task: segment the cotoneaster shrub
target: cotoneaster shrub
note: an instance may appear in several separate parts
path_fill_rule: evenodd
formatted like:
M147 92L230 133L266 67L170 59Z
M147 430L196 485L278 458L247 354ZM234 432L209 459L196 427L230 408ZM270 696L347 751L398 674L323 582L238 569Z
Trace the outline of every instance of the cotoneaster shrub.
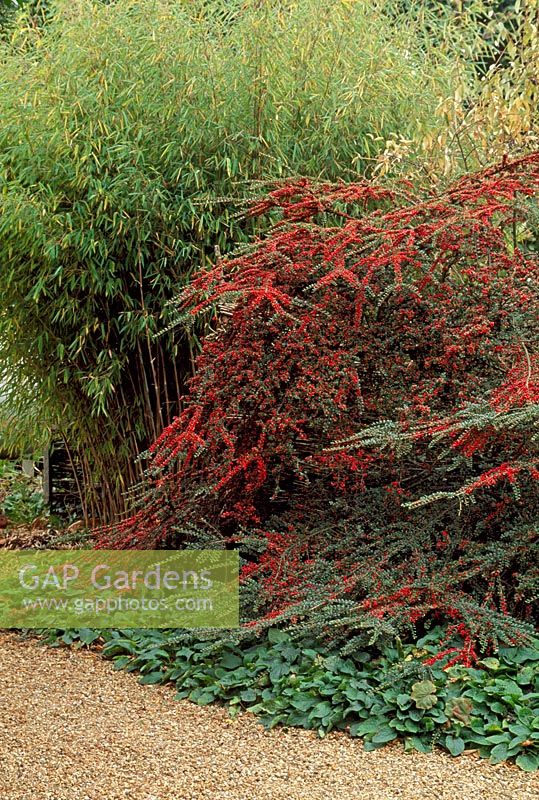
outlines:
M281 213L271 233L235 259L221 261L193 281L179 304L191 319L216 307L216 332L206 338L182 413L151 447L151 462L137 512L102 539L122 547L193 546L239 547L243 552L244 618L255 627L280 619L342 643L351 652L367 638L444 619L465 643L452 658L470 663L480 647L516 642L532 629L537 614L539 546L538 511L539 270L536 235L539 153L463 178L439 196L414 196L406 186L398 193L367 183L320 185L304 180L278 187L253 209L252 214Z

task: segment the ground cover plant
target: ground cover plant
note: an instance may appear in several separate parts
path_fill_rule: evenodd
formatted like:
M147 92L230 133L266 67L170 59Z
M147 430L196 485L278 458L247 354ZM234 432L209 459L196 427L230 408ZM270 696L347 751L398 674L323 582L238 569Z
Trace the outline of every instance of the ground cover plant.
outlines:
M0 514L6 517L6 521L10 523L31 523L46 512L40 478L23 474L19 465L14 462L4 460L0 460Z
M152 457L138 512L102 536L101 543L123 547L239 547L243 556L243 623L260 628L282 620L352 651L378 636L412 632L433 620L449 622L464 642L452 658L470 665L485 648L522 641L533 632L537 616L539 545L537 518L539 360L537 314L539 291L536 231L539 158L537 154L462 178L442 194L415 196L408 185L400 194L367 182L318 185L306 180L276 188L252 213L282 212L272 232L235 259L223 260L197 277L179 300L182 324L213 307L222 310L217 332L206 338L182 413L152 446Z
M257 714L267 729L277 725L302 727L317 731L320 736L337 729L362 738L367 751L375 749L397 739L402 740L406 750L430 751L436 744L455 756L473 749L495 764L510 759L527 772L539 769L539 639L532 640L530 648L501 648L495 657L484 658L474 668L455 666L446 668L448 657L439 658L448 632L436 628L413 644L395 643L361 651L348 658L326 649L319 641L293 638L290 633L273 627L263 637L215 646L185 632L136 630L112 631L72 630L53 633L49 640L58 644L90 645L100 643L104 657L113 659L115 668L140 673L141 684L176 684L178 700L186 698L203 706L216 701L227 704L232 715L247 710Z

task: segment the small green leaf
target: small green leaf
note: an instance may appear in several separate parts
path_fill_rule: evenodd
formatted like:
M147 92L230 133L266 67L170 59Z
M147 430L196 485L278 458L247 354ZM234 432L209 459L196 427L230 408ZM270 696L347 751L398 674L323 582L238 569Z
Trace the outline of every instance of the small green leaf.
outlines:
M404 710L408 708L411 704L412 700L411 696L407 694L399 694L396 699L397 704L400 708Z
M139 679L139 683L144 685L157 684L161 682L163 678L163 672L159 671L160 672L152 672L143 676Z
M373 743L378 744L386 743L393 740L398 737L396 731L388 727L384 728L374 735L371 740Z
M533 772L539 769L539 754L526 753L519 755L516 759L516 764L522 769L529 772Z
M236 668L243 664L243 659L239 656L233 653L229 652L224 655L221 659L220 664L228 670Z
M459 755L463 752L465 748L465 744L462 738L453 736L448 734L445 738L445 745L451 755L455 757Z
M435 705L437 701L435 684L428 680L425 681L417 682L412 686L411 696L417 708L424 709L430 709Z
M492 764L496 764L506 760L508 756L508 748L507 743L503 742L496 745L492 750L490 754L490 761Z
M372 717L361 722L353 723L350 727L350 734L353 736L362 736L379 731L382 722L383 721Z
M80 629L78 633L80 640L85 644L90 645L100 637L100 632L92 629Z
M333 708L332 704L327 701L323 701L325 702L318 703L311 712L311 716L315 717L320 718L324 717L328 715L332 712Z
M495 671L500 668L500 661L496 658L490 657L481 660L477 663L486 668L486 669Z
M204 691L196 690L189 695L189 699L201 706L207 705L211 703L215 700L215 696L213 691Z
M131 661L131 656L123 655L124 656L119 656L114 659L113 665L115 670L119 670L124 669L127 664Z
M405 741L405 751L412 751L414 750L423 753L431 753L432 748L418 736L414 736L410 737L407 737Z
M270 643L275 644L285 642L290 640L290 635L286 632L278 628L270 628L267 632L267 636Z

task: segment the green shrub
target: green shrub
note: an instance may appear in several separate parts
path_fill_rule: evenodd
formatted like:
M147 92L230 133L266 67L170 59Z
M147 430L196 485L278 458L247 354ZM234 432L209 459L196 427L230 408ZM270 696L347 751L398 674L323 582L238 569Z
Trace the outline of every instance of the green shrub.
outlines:
M134 457L174 417L197 344L197 331L187 338L181 331L153 339L169 322L168 300L219 247L223 253L252 234L253 226L238 219L222 198L254 191L249 181L297 174L350 178L364 172L390 137L409 139L435 135L441 123L435 109L461 82L462 27L445 20L434 45L422 20L410 14L402 19L384 2L328 3L317 0L278 2L122 0L111 5L79 0L55 4L43 28L20 20L7 43L0 45L0 251L2 258L0 285L5 312L0 316L0 362L9 382L12 417L9 436L20 439L31 396L40 413L32 422L38 435L50 431L67 441L75 457L81 451L87 515L106 520L123 508L122 491L140 476L143 465L133 466Z

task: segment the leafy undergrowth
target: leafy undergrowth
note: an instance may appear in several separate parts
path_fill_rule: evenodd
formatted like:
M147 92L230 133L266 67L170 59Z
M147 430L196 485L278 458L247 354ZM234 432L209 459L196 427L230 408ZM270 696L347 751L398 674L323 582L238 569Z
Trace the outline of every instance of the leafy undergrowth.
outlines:
M40 480L26 475L16 466L16 462L0 460L0 513L6 516L9 522L16 524L32 522L44 513L45 505Z
M186 698L202 706L216 701L227 704L233 716L246 709L258 715L265 727L295 726L316 730L321 737L331 730L342 730L363 739L366 750L373 750L400 738L406 749L429 753L436 744L456 756L467 750L475 750L495 764L510 759L525 771L539 770L539 638L529 647L501 647L495 657L486 657L473 668L460 665L448 666L449 654L445 655L444 632L438 627L413 644L397 644L377 650L365 650L345 658L309 640L296 641L285 630L270 628L264 638L241 644L220 645L217 649L205 640L185 644L185 634L153 630L95 631L84 629L54 633L55 644L90 644L104 640L103 655L114 660L115 668L141 673L141 684L176 683L178 699Z
M0 544L1 549L42 549L47 547L53 549L67 549L89 547L92 543L92 535L83 520L73 520L51 513L45 501L41 479L38 474L31 476L25 474L20 467L20 462L15 460L0 460L0 517L2 518Z

